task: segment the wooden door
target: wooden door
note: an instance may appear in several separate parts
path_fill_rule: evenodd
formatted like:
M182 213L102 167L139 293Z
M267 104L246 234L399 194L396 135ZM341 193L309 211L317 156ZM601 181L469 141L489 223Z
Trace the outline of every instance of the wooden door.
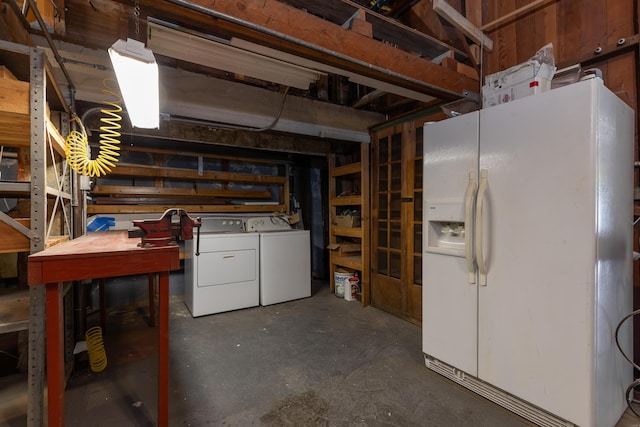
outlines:
M425 120L411 120L377 132L373 136L372 213L371 217L372 235L371 267L372 305L417 324L421 324L422 285L422 125Z

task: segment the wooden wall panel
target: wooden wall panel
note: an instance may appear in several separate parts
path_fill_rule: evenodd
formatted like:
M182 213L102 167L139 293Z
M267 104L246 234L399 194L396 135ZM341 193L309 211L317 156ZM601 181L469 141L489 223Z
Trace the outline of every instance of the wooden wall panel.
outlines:
M544 40L553 43L554 47L559 45L558 32L558 7L556 2L554 2L541 11L544 17L543 19L544 33Z
M516 38L518 39L517 50L523 53L530 52L535 53L542 45L543 47L547 42L540 42L541 34L540 36L541 28L535 21L539 14L537 13L533 13L522 16L522 18L517 20L515 25L516 29ZM515 6L519 8L525 5L529 2L526 0L517 0Z
M594 51L599 46L603 46L607 44L607 23L608 15L606 2L601 0L582 0L580 3L581 23L580 32L580 52ZM572 53L566 52L570 55Z
M629 105L633 108L637 110L637 95L638 91L636 78L638 71L636 67L636 62L637 56L635 52L631 51L612 58L604 62L598 64L594 64L594 66L601 69L605 78L607 87L615 93Z
M487 34L493 39L494 45L493 53L484 55L484 62L482 67L484 75L492 73L509 67L518 63L516 44L512 42L516 40L516 23L510 23L494 31ZM516 9L516 4L515 0L498 0L493 2L489 2L487 12L487 22L492 21L511 11Z
M483 67L486 75L498 71L527 60L541 47L549 42L553 42L556 62L566 62L594 52L595 48L614 45L621 38L628 38L635 34L635 9L633 0L558 0L536 9L509 23L488 32L494 43L494 53L485 54ZM485 23L490 22L528 4L532 0L497 0L488 2L483 15Z
M481 27L483 22L482 17L482 7L481 0L466 0L465 3L466 12L465 13L466 18L473 24L478 27Z
M607 21L607 31L608 35L607 44L615 44L620 37L628 37L631 35L635 34L634 11L634 1L624 0L606 0Z
M583 0L568 0L558 7L558 44L556 49L556 54L558 58L564 58L569 56L572 52L575 54L582 51L580 44L581 38L580 30L582 26L581 21L580 5Z

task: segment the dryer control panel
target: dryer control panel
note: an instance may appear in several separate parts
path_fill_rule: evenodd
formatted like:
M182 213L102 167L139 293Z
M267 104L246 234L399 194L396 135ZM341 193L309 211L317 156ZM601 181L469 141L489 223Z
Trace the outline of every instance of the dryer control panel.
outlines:
M203 217L201 220L201 227L200 231L203 233L217 233L240 232L244 232L244 222L242 219L234 217Z

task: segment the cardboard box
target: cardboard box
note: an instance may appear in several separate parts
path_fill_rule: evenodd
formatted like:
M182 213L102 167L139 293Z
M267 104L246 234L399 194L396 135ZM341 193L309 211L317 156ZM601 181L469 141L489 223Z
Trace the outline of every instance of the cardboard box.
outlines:
M336 227L353 228L360 227L361 221L360 216L346 215L338 215L334 217L333 224Z
M328 244L327 249L334 252L337 256L356 256L360 254L361 250L361 245L358 243L333 243L329 245Z
M551 81L555 72L555 68L545 63L540 64L538 61L532 60L525 63L515 66L503 71L486 76L485 80L485 84L482 89L483 99L483 107L485 108L513 101L528 96L544 92L551 89Z

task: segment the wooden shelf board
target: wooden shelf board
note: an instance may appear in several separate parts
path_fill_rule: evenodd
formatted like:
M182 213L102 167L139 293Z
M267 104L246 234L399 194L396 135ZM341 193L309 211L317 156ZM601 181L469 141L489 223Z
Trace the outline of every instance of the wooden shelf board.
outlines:
M361 205L363 200L362 195L353 195L351 196L335 197L331 199L330 203L334 206L344 206L357 205Z
M65 151L65 139L60 133L58 129L47 119L47 129L49 137L54 149L58 154L62 156L66 156Z
M29 321L29 293L28 289L23 291L13 291L5 293L0 293L0 333L8 333L28 329Z
M149 196L131 197L107 197L93 196L92 198L94 205L139 205L144 206L165 205L169 204L175 206L188 205L224 205L230 203L229 199L206 197L153 197Z
M333 168L332 168L330 173L331 177L336 177L348 175L361 174L361 162L357 162Z
M271 192L267 190L261 191L237 190L213 189L182 188L168 187L151 187L129 186L102 186L98 185L91 191L92 195L108 195L114 198L120 197L141 196L168 197L218 197L238 199L242 198L247 199L268 199L272 197Z
M67 235L64 235L60 236L50 236L47 240L45 244L45 248L48 248L64 242L69 240L69 236Z
M0 197L15 198L26 198L30 197L31 182L26 181L0 181Z
M154 166L134 164L119 163L109 173L110 176L131 176L142 177L165 178L172 178L184 180L200 180L230 182L238 182L262 184L277 184L284 185L287 181L287 177L283 176L255 175L250 174L215 171L206 171L201 174L196 171L191 169L169 168L158 166Z
M350 237L362 238L362 229L360 228L353 228L337 227L333 227L331 230L331 234L335 236Z
M0 92L2 95L0 98L0 128L2 128L2 133L0 133L0 145L12 147L29 147L31 135L30 132L31 127L30 118L30 90L28 82L6 78L0 78ZM65 141L57 128L52 124L50 120L47 120L46 124L49 137L55 151L60 155L65 156ZM47 107L47 118L51 115Z
M361 256L332 256L331 261L333 264L352 269L362 271L362 260Z
M169 209L178 207L184 209L190 213L216 213L220 212L225 213L238 212L242 213L247 212L266 212L270 213L275 212L286 212L286 206L282 204L280 205L182 205L178 206L156 205L143 206L137 205L91 205L87 206L87 214L93 214L140 213L162 213Z
M30 252L30 242L29 238L16 230L4 222L0 220L0 236L3 236L0 240L0 253L23 252ZM30 219L26 218L15 218L16 221L28 228L30 227Z
M0 221L0 242L0 253L27 252L31 252L30 239L4 222ZM50 236L46 242L44 247L49 247L70 239L68 235L64 235L62 236ZM16 221L28 228L30 227L30 219L26 218L15 218Z

